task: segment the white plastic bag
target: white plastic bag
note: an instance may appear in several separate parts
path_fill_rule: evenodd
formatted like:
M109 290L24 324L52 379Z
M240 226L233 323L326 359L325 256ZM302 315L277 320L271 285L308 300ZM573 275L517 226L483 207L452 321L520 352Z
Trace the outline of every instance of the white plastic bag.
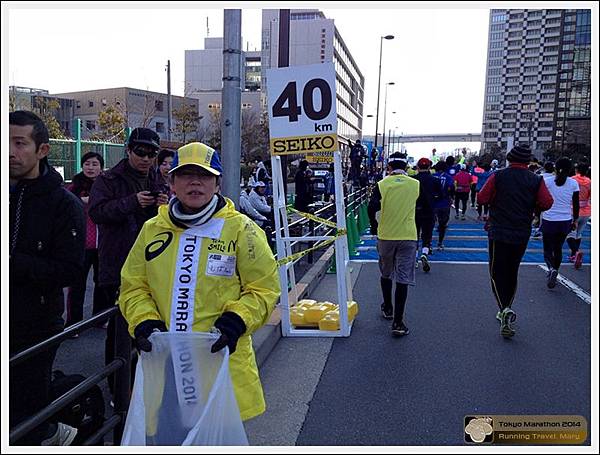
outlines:
M167 332L158 332L151 335L152 352L142 352L137 365L134 387L121 445L248 445L229 373L229 353L227 348L215 353L210 353L210 346L219 338L217 334L192 332L185 333Z

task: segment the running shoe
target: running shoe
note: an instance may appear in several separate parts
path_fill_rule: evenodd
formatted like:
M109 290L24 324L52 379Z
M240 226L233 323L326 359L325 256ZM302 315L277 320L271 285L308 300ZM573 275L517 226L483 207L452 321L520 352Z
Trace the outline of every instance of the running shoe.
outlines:
M385 304L382 304L381 306L381 310L382 316L384 319L389 320L393 319L393 310L391 307L387 308L386 308Z
M417 260L415 260L415 268L418 269L419 267L419 261Z
M438 251L444 251L445 247L443 244L444 243L439 243L437 247Z
M403 336L409 334L409 330L403 322L397 324L395 321L392 325L392 334L395 336Z
M466 220L466 216L467 215L463 214L462 213L461 220Z
M431 268L429 263L428 258L426 254L422 254L420 258L421 263L423 267L423 271L427 273L428 272L429 272Z
M502 314L500 310L496 313L496 318L500 323L502 322L502 318L501 316Z
M558 274L558 271L554 269L550 269L549 274L548 272L547 287L551 289L552 289L556 286L556 282Z
M75 438L78 432L77 428L58 422L56 431L53 435L46 439L41 442L41 446L66 446L71 444Z
M512 325L516 319L516 314L513 310L507 307L501 312L500 318L501 316L501 335L505 338L512 338L515 334L515 330Z
M574 262L574 266L577 270L581 268L583 261L583 253L580 251L578 251L575 256Z
M457 220L459 219L459 215L457 213L455 216L456 221Z

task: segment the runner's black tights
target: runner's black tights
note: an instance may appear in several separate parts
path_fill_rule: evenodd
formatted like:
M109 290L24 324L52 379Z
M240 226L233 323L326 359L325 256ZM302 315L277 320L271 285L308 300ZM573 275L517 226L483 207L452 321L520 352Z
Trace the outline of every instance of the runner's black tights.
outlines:
M544 258L548 267L558 270L562 262L562 249L567 233L555 232L557 233L543 233L543 242Z
M513 244L491 240L488 241L489 256L489 270L492 290L499 306L500 311L507 307L511 307L517 288L519 266L527 247L527 243L521 244Z
M396 282L395 297L394 322L396 324L402 323L407 298L408 288L408 284L403 284Z
M407 298L408 289L408 285L396 282L396 287L394 295L395 300L394 311L394 323L398 324L402 322ZM392 285L393 283L391 279L384 278L380 278L381 286L384 299L384 308L390 308L392 304L391 303Z

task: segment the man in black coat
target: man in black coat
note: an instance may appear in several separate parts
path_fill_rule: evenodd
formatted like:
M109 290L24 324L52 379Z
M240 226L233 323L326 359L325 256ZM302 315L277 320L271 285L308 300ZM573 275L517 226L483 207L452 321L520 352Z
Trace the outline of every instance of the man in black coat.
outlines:
M122 267L144 223L158 214L158 205L168 203L168 197L164 192L160 179L153 165L160 146L160 139L157 133L147 128L135 128L128 139L127 146L128 158L123 159L108 171L96 178L91 190L88 213L93 222L99 226L99 244L98 248L99 264L98 282L105 295L103 300L108 307L115 305L118 295ZM115 325L110 323L104 327L108 328L105 353L106 365L114 359L114 345ZM109 379L109 388L113 390L112 375Z
M84 209L79 199L63 187L63 178L48 163L47 156L50 150L48 130L40 118L29 111L15 111L9 115L10 244L9 249L9 305L10 357L55 335L63 330L64 324L62 317L64 306L63 288L76 283L83 272L85 229ZM52 365L57 351L55 347L10 366L10 424L11 428L37 412L48 404ZM77 434L75 429L61 423L44 423L20 440L18 444L37 445L69 445Z

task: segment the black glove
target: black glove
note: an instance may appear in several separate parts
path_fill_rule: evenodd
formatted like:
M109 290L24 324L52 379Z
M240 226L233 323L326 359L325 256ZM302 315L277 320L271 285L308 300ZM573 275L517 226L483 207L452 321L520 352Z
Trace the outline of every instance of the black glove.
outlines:
M235 352L239 337L246 331L246 325L240 316L233 312L225 312L215 321L214 326L221 331L221 337L212 345L211 350L212 353L217 352L227 346L231 355Z
M142 322L135 328L134 333L135 338L134 343L135 347L140 351L151 352L152 348L152 343L148 339L152 333L157 331L166 332L167 328L164 322L160 320L146 320Z

